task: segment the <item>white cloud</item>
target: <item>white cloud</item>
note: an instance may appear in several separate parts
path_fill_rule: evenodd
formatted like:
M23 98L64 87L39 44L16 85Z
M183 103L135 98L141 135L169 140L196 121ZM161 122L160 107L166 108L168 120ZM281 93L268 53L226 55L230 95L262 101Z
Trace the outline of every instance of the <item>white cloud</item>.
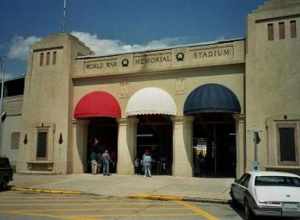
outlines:
M22 36L17 36L12 39L12 43L7 54L8 58L13 59L26 60L29 50L30 46L34 43L40 40L40 38L35 36L30 36L26 38Z
M173 45L179 44L181 40L180 38L165 38L158 40L154 40L149 42L145 44L127 44L119 40L107 39L102 39L99 35L86 32L78 32L74 31L70 33L77 37L89 47L98 55L105 55L119 53L138 51L149 50L169 47ZM31 45L41 39L40 37L34 36L25 37L21 36L17 36L12 39L11 44L8 51L7 57L11 59L23 60L23 61L27 59L28 52Z
M119 53L138 51L149 50L163 48L171 46L180 43L180 39L178 38L163 38L165 39L151 41L143 45L139 44L127 44L123 42L118 40L106 39L101 39L97 34L93 34L85 32L77 32L73 31L71 34L75 36L80 40L85 43L88 47L96 53L96 55L105 55Z
M4 79L5 81L13 79L20 77L24 77L26 75L22 74L11 73L9 72L7 73L6 71L5 74ZM0 76L0 81L2 78L2 73Z

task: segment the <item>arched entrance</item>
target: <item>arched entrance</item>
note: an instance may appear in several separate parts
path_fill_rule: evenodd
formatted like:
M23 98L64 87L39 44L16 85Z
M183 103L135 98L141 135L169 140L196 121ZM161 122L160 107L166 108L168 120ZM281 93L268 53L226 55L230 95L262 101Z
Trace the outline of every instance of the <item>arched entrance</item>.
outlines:
M80 133L76 135L83 135L82 139L87 140L82 142L85 145L81 151L83 152L81 156L84 166L84 172L91 172L91 167L90 162L92 153L96 153L98 159L100 164L101 154L106 150L108 150L110 154L112 163L110 164L110 168L111 172L116 172L118 136L118 126L117 119L121 117L121 112L119 104L117 100L110 94L106 92L100 91L96 91L98 92L93 92L86 95L80 100L76 106L74 113L74 118L80 121L85 121L86 128L86 132Z
M176 107L175 103L170 95L162 89L152 87L140 90L133 95L128 102L126 113L127 117L134 117L138 120L137 124L136 141L135 158L141 160L145 151L150 151L153 160L152 167L152 173L156 175L172 175L173 149L173 129L171 116L176 115Z
M236 177L236 172L237 151L236 146L236 124L233 115L241 112L239 101L233 92L224 86L216 84L206 84L195 89L188 97L184 106L184 114L194 116L193 129L193 172L194 176L225 177Z
M118 136L118 124L115 118L101 117L89 118L88 133L88 139L86 159L89 165L90 163L90 158L93 151L97 154L99 162L101 157L105 150L108 150L111 158L110 169L110 173L116 173L117 158ZM91 171L91 166L87 166L87 172L90 173ZM101 166L99 172L102 173L102 168ZM95 139L97 143L95 143Z
M172 175L172 163L173 159L172 144L172 121L170 117L165 115L141 115L137 116L138 120L137 131L137 142L136 157L141 159L143 155L147 150L151 153L153 161L152 170L153 175Z

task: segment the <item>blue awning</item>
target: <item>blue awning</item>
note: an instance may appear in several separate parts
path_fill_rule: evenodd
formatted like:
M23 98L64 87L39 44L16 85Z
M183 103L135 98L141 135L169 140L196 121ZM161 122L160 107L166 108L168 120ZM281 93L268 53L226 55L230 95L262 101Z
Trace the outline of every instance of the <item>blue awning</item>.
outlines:
M188 115L200 113L212 113L216 112L223 113L240 113L241 109L240 104L235 94L229 89L224 86L217 84L208 84L201 86L192 91L192 92L188 97L185 102L184 107L184 115Z

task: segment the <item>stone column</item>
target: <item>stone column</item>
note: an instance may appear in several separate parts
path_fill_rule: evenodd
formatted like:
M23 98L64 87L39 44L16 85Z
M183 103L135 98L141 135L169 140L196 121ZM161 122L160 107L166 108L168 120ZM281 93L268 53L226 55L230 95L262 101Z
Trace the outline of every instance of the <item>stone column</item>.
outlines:
M74 120L72 123L72 152L72 173L84 173L87 169L87 147L88 129L89 121L87 120Z
M237 178L241 176L244 172L246 168L246 159L245 155L246 151L245 146L245 115L241 114L233 115L236 122L236 176Z
M177 117L174 117L173 120L173 175L175 176L192 177L193 175L193 153L192 149L193 127L193 117L189 116L181 116Z
M133 117L129 117L131 118L123 118L118 120L119 125L118 136L118 154L117 173L120 174L126 175L130 175L134 174L134 161L136 150L136 144L137 124L138 120Z

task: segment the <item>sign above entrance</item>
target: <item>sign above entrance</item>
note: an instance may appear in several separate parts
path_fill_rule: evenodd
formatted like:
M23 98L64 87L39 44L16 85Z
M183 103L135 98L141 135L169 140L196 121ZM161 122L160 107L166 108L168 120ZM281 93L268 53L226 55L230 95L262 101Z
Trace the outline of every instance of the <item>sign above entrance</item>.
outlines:
M76 59L73 78L81 78L108 75L118 75L134 73L141 73L166 71L190 68L195 68L200 67L245 63L244 50L244 40L237 40L235 41L231 41L216 43L208 45L196 45L151 51L138 52L115 55L96 57L95 56L89 57L80 57Z

